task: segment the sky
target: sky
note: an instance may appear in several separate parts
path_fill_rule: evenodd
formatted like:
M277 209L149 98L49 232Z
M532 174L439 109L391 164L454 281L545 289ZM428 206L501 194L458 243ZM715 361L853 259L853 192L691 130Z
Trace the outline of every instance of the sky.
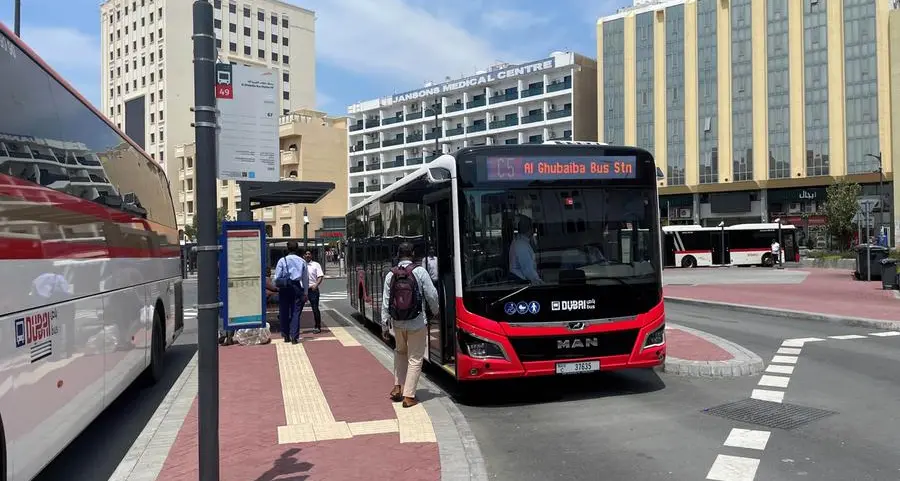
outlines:
M544 58L554 50L569 50L596 58L596 20L630 4L632 0L286 0L316 12L317 108L333 114L343 115L350 104L419 88L427 81L438 82L471 74L496 62L516 63ZM100 105L100 75L99 0L22 0L22 39L95 105ZM13 0L0 0L0 22L13 27Z

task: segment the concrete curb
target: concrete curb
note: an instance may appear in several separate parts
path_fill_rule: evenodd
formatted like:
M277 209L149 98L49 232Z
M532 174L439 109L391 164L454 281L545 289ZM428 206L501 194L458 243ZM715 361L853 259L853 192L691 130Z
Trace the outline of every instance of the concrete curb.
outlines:
M734 356L732 360L720 361L702 361L681 359L668 356L662 370L666 373L682 376L701 377L729 378L755 375L761 373L764 368L763 360L753 352L730 341L711 334L684 326L671 323L667 323L671 328L678 329L701 338L725 350Z
M442 481L487 481L488 477L484 460L479 445L464 416L446 392L423 376L420 380L419 387L428 391L432 397L422 402L432 422L439 448ZM351 336L372 354L387 370L393 372L393 354L390 348L374 335L338 310L331 308L330 312L344 321L343 325Z
M883 330L900 330L900 321L881 320L841 316L803 311L779 309L764 307L687 298L666 296L665 301L671 303L691 306L710 307L720 308L725 310L793 319L832 322L854 327L864 327ZM897 310L900 311L900 303Z

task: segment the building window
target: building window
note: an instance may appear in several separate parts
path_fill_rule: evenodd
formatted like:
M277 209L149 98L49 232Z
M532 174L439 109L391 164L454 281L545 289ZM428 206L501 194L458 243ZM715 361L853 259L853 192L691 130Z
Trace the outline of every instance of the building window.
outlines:
M244 49L244 55L248 56L252 55L252 50L250 46L244 46L243 51Z
M805 104L806 176L821 176L830 175L828 101L827 10L820 5L810 2L804 4L804 96Z
M221 49L222 45L222 43L221 39L216 39L216 47L219 49Z
M699 158L699 183L719 183L718 158L718 104L717 99L718 87L717 64L717 0L698 0L697 5L698 44L697 49L698 75L698 118Z
M272 61L277 63L279 55L278 54L273 52L271 55Z
M731 5L732 55L731 75L733 80L732 93L732 160L733 182L753 180L753 132L754 128L752 116L752 77L751 0L733 0Z
M283 54L282 59L283 64L288 65L289 63L289 57L288 55L284 55Z
M265 38L265 32L263 31L258 31L258 36L257 34L258 40L264 40Z
M283 28L287 28L289 27L288 18L282 18L282 26Z
M259 49L258 52L258 58L260 59L264 59L265 57L265 50L261 49Z
M249 37L251 36L251 28L249 27L244 27L243 30L244 36Z
M236 13L236 4L230 3L229 6L229 13L233 13L232 14Z
M248 7L244 7L243 10L243 16L246 18L250 18L251 16L251 9Z
M219 29L221 29L222 23L223 22L219 19L214 19L214 28Z
M790 165L790 103L789 82L790 74L789 57L788 12L787 3L780 0L767 0L767 35L768 131L768 166L770 179L789 178L791 174Z
M229 32L234 33L236 33L237 24L231 23L229 25Z
M291 229L289 224L283 224L282 227L282 237L290 237L291 233Z
M230 42L229 45L229 50L232 52L236 52L237 50L237 44L234 42Z
M685 121L684 96L677 93L684 89L684 4L672 6L666 9L665 19L666 85L666 129L667 134L666 147L667 174L666 179L667 185L684 185L686 181L685 172Z
M288 91L284 91L283 94L283 99L286 100L290 100L290 96Z
M653 62L655 51L653 29L655 12L645 12L637 15L635 20L636 28L636 54L634 59L636 76L636 88L633 94L637 96L636 103L637 110L636 115L636 145L649 151L654 152L654 126L655 122L653 102L654 92L654 79Z
M282 77L284 82L286 83L290 81L290 77L288 72L283 72Z
M876 3L869 0L845 0L843 4L844 18L844 62L846 102L846 118L845 123L847 142L846 151L847 173L867 173L877 170L879 166L877 160L868 155L877 154L881 149L879 139L879 101L877 80L878 76L877 68L878 62L887 62L887 59L877 58L875 35L876 25Z
M603 23L603 47L602 58L603 68L604 124L605 128L604 137L604 142L619 143L624 142L624 58L623 54L624 48L624 19L616 19Z
M278 25L278 17L274 15L271 16L271 21L272 25Z
M288 46L289 45L289 41L288 37L282 37L282 43L284 46Z
M265 16L264 12L260 11L259 11L257 15L258 22L259 21L263 21L265 20Z
M273 34L272 33L271 38L272 43L277 43L278 41L278 36L277 34Z

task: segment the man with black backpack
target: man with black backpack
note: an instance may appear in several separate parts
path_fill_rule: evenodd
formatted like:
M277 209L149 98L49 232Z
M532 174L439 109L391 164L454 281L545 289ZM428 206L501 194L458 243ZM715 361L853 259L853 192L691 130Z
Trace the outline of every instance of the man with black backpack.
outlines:
M385 277L381 315L383 337L387 338L389 321L393 327L396 344L394 362L395 384L388 397L395 402L402 402L404 409L418 404L415 393L427 344L427 321L424 303L427 303L432 313L437 315L439 308L438 293L428 272L423 268L412 263L414 247L408 241L400 244L398 251L399 262Z

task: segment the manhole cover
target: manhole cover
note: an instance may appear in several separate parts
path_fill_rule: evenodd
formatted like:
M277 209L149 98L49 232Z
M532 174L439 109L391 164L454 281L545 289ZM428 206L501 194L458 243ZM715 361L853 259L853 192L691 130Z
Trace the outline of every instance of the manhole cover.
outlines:
M713 415L737 421L769 427L787 430L793 429L832 415L837 412L808 407L784 403L776 403L754 399L746 399L740 401L729 403L706 409L702 412Z

